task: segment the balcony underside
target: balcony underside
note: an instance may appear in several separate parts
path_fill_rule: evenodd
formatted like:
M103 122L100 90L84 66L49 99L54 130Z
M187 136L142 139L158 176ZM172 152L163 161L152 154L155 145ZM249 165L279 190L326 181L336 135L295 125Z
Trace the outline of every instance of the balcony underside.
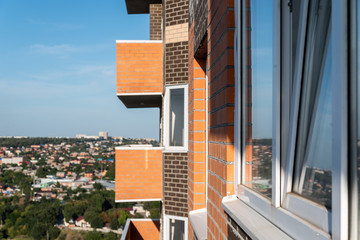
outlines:
M159 94L148 94L150 95L142 94L119 94L117 95L118 97L123 103L127 108L161 108L162 102L162 97L161 93L157 93Z
M151 4L155 4L162 3L162 0L125 0L128 14L144 14L149 13L149 5Z

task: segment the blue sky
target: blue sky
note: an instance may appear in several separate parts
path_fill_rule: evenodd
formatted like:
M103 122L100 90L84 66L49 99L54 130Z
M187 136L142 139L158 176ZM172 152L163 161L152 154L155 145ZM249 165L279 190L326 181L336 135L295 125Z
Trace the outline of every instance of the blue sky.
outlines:
M126 109L116 96L116 40L149 39L149 15L128 15L125 6L125 0L78 0L74 1L66 0L0 0L0 118L0 136L74 136L78 133L97 135L99 131L108 131L111 136L141 137L158 138L159 110L155 109Z

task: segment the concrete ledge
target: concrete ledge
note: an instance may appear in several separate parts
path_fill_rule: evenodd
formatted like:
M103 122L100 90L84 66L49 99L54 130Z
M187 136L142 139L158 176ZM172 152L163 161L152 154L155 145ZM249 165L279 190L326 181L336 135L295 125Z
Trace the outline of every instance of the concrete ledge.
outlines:
M127 145L116 147L115 146L115 150L163 150L163 147L154 147L150 144L141 144L137 145L135 144L133 145Z
M244 203L235 196L229 196L223 198L222 203L222 207L224 210L238 225L251 239L268 240L277 240L281 239L283 240L292 239L286 234L262 216L257 212Z
M192 211L189 212L189 218L194 230L196 236L198 240L206 240L207 238L207 212L206 208L202 208L204 209L200 209Z

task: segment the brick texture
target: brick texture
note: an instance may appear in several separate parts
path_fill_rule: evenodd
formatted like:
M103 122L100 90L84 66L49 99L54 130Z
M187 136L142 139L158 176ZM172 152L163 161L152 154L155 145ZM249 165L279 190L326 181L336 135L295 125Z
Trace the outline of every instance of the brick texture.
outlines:
M160 239L160 222L159 220L147 221L140 221L132 220L130 223L129 229L125 238L127 240L145 239L150 240L156 240Z
M192 24L194 28L194 37L192 46L194 53L196 53L200 46L206 34L208 25L208 1L200 1L190 0L189 3L189 26Z
M165 75L164 82L165 85L186 84L188 83L188 41L184 41L182 42L177 42L165 44L165 56L164 77Z
M116 160L115 183L115 200L126 200L130 201L134 199L162 199L162 151L158 149L150 150L142 150L138 149L134 150L124 149L116 150L116 154L115 156Z
M228 233L228 239L231 240L251 240L251 238L235 223L231 217L227 215L227 219Z
M165 43L171 43L175 42L188 41L188 24L186 23L182 24L179 24L165 27L165 31L166 39Z
M151 4L149 5L150 21L150 40L161 40L162 38L162 31L161 27L162 19L162 4Z
M164 4L165 26L169 26L179 24L188 23L188 0L164 0L163 3Z
M209 87L209 143L208 172L208 202L207 206L208 212L208 240L214 239L218 240L227 239L232 236L228 231L227 216L221 206L221 202L223 197L234 194L234 93L234 29L235 25L234 18L234 1L213 0L208 2L208 11L207 55L207 63Z
M188 70L189 96L189 151L188 156L189 160L188 167L188 197L189 211L200 209L206 207L206 127L206 79L206 48L205 50L205 54L200 57L194 58L197 51L194 47L196 33L194 29L194 21L189 25ZM189 240L196 239L195 234L189 234ZM194 232L190 221L189 222L189 233Z
M195 59L193 56L193 51L189 51L189 75L188 73L189 81L189 98L188 100L189 104L188 108L189 114L189 155L188 153L189 162L188 166L189 170L189 178L188 182L189 188L189 211L199 209L205 207L206 197L206 59ZM192 37L189 42L189 46L194 42Z
M151 43L147 42L141 43L135 42L131 43L125 42L123 43L117 43L117 93L143 93L162 92L163 88L162 75L162 43Z
M187 190L188 168L188 160L187 153L163 153L163 192L163 202L165 210L165 214L170 215L183 217L187 217L188 215L187 211L188 207L187 201L188 195Z

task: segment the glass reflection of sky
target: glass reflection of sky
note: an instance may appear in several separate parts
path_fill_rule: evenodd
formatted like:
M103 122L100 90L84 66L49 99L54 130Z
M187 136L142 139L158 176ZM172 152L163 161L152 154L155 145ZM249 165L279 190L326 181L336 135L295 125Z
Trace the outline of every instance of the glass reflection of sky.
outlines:
M332 155L330 150L332 149L332 92L331 69L331 61L332 57L331 50L331 37L330 39L329 46L327 52L325 66L321 86L320 94L316 112L315 120L313 129L309 144L308 151L305 156L306 160L305 165L309 167L318 168L326 170L332 170Z
M252 102L253 133L252 135L254 139L268 138L272 138L272 84L273 86L272 77L272 69L273 65L272 58L273 41L272 36L273 27L272 24L273 20L272 11L272 1L266 0L258 0L254 1L251 1L251 27L252 31L251 34L252 74L252 95L253 93Z

